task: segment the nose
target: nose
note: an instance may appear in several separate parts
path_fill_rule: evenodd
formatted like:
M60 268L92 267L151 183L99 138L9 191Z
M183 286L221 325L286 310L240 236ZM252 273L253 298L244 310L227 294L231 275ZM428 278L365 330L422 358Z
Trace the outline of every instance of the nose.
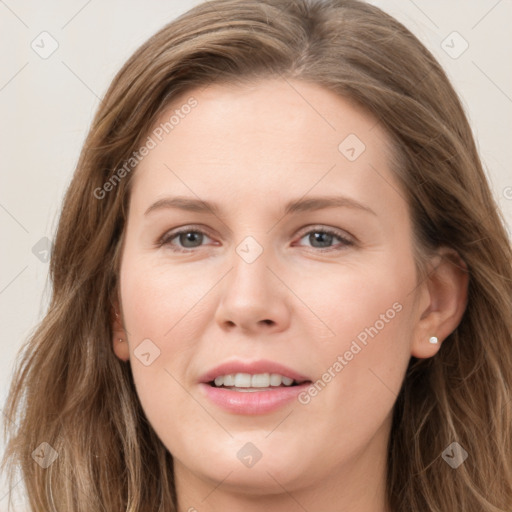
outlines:
M215 317L217 323L224 331L231 331L239 329L245 333L262 334L276 333L287 329L290 321L290 292L280 279L276 265L272 265L265 251L255 260L249 263L235 251L232 260L232 268L220 284L220 298Z

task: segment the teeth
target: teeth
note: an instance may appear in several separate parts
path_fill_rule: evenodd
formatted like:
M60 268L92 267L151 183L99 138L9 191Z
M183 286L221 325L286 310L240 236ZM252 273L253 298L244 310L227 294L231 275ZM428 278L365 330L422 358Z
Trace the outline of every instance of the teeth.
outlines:
M242 387L246 388L251 387L251 381L252 379L250 374L239 373L234 375L234 386L237 387Z
M270 385L273 386L279 386L281 383L281 375L277 374L271 374L269 380Z
M251 375L246 373L238 373L236 374L232 374L216 377L214 381L216 387L225 386L225 387L248 388L267 388L271 386L277 387L282 385L287 386L291 386L293 382L293 379L277 374L270 374L268 373Z
M234 386L235 384L235 382L234 375L228 375L224 376L224 385L227 386ZM222 385L222 384L223 383L219 384Z

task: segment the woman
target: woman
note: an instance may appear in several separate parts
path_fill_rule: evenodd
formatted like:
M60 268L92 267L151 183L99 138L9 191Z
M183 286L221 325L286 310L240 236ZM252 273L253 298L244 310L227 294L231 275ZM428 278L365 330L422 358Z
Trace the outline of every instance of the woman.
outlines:
M462 105L437 61L407 29L377 8L355 0L311 1L212 0L198 6L162 29L134 54L115 77L94 120L63 207L50 268L54 294L47 315L26 346L8 397L6 414L14 420L4 464L21 466L32 510L243 511L507 511L512 507L511 395L512 373L512 256L504 225L492 198Z

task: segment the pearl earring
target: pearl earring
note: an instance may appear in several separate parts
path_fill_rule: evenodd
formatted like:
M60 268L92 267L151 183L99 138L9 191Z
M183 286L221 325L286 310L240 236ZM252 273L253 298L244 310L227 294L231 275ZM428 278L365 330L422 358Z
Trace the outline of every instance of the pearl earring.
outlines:
M438 342L438 338L434 336L432 336L431 338L430 336L429 342L432 344L437 344Z
M119 342L123 342L123 339L119 338Z

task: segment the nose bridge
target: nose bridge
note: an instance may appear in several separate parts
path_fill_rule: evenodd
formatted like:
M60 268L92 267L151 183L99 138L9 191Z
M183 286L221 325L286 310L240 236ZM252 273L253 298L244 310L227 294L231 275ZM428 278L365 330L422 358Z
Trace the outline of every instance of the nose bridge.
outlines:
M237 325L246 329L251 329L263 324L283 327L286 322L288 309L282 287L270 269L273 265L274 260L271 249L266 247L252 236L247 236L236 246L231 262L231 269L222 287L222 295L220 299L217 314L217 319L221 324Z
M247 296L247 300L253 300L255 305L260 299L264 299L263 295L270 295L268 288L274 284L269 282L273 278L272 274L267 267L271 265L272 255L267 243L264 248L265 239L260 243L254 236L250 235L244 238L235 248L232 263L233 267L231 279L232 288L229 292L233 292L240 294L242 299Z

